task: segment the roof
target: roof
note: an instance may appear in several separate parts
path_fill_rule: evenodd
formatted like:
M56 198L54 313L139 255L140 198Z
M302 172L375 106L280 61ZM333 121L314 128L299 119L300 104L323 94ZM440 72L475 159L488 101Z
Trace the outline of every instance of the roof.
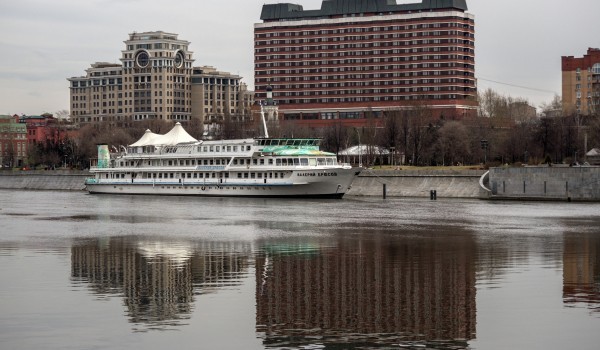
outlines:
M434 9L456 9L464 11L468 11L466 0L423 0L419 3L405 4L397 4L395 0L323 0L320 10L306 10L300 5L288 3L272 4L267 4L263 5L261 16L261 20L270 21L285 19L292 19L317 18L364 13L384 13L395 12L426 11Z
M168 146L187 143L194 143L199 142L187 133L178 121L173 128L167 133L163 135L154 133L149 130L146 130L143 136L136 142L130 145L130 147L157 146Z
M382 155L387 155L391 152L388 150L378 146L370 145L361 145L359 146L353 146L339 152L338 155L343 156L356 156L369 154Z
M593 148L593 149L589 151L586 155L587 156L600 156L600 149L596 148Z

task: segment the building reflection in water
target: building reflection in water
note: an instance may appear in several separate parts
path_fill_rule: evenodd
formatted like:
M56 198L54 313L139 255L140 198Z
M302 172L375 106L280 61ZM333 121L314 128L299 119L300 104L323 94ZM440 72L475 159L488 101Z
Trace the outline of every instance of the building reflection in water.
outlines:
M257 330L267 346L299 346L311 338L317 343L333 344L402 344L436 342L439 349L441 341L448 341L466 345L466 341L474 338L476 331L476 304L475 271L476 245L472 236L467 234L391 235L384 232L372 232L355 239L341 233L336 247L325 246L317 252L302 246L295 255L290 247L280 252L267 246L261 256L257 257Z
M585 304L589 308L595 312L600 312L600 236L597 234L566 234L564 238L563 259L563 302L569 306L574 306L578 304Z
M227 243L206 243L192 244L185 242L165 242L127 237L125 238L114 238L83 240L74 243L71 249L71 273L73 282L87 282L94 293L104 296L109 295L123 296L130 322L148 327L173 326L181 325L184 320L189 319L193 308L194 295L210 293L227 286L238 285L240 280L247 271L250 247Z

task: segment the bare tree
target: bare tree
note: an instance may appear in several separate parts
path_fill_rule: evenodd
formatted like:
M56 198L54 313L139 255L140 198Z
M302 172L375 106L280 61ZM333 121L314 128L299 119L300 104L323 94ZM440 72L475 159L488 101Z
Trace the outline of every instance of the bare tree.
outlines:
M468 144L468 133L466 127L461 123L457 121L448 121L439 129L439 137L437 141L437 146L439 150L439 154L442 158L442 165L454 165L458 163L464 164L466 160L470 155Z

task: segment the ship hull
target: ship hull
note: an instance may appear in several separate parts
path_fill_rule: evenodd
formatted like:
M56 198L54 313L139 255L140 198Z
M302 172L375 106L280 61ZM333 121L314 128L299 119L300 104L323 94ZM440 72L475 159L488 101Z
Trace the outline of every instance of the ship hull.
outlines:
M86 189L92 194L160 195L192 196L215 197L287 197L310 198L342 198L349 189L353 180L358 173L356 169L336 169L334 170L306 171L298 171L285 181L271 181L267 180L246 182L229 179L224 179L217 182L188 181L184 180L179 181L163 182L138 180L122 181L100 180L91 179L86 182Z

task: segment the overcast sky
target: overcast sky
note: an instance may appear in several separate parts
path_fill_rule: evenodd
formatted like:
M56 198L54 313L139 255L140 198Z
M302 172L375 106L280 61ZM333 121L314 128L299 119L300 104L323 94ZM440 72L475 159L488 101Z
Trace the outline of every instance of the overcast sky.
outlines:
M190 48L194 53L195 65L210 65L242 76L253 89L253 24L259 22L262 4L287 1L237 0L220 1L204 0L181 0L175 1L153 0L0 0L0 29L3 34L0 39L0 114L23 114L32 115L69 109L68 77L83 76L91 63L101 61L118 63L128 33L159 30L179 34L179 38L191 42ZM581 57L589 47L600 47L600 0L467 0L469 10L476 18L476 72L480 91L489 87L503 94L528 99L533 106L550 101L555 93L561 94L561 55L571 55ZM300 0L291 2L301 4L306 9L320 9L321 0ZM420 0L397 0L397 3L412 3Z

